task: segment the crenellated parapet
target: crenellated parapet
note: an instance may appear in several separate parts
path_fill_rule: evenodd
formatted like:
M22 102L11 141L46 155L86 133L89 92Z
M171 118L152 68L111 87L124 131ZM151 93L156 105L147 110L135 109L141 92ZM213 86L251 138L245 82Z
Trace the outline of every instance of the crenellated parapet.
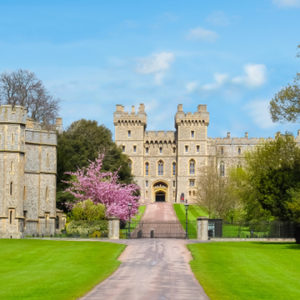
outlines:
M122 125L128 126L129 125L141 125L145 127L146 127L147 123L147 116L144 109L144 104L140 104L137 112L135 112L135 106L132 106L131 112L126 112L123 105L116 105L116 110L114 113L114 124L115 126Z
M3 105L1 106L0 107L0 123L20 124L26 125L27 112L25 108L21 106Z
M177 111L175 117L175 128L179 125L204 125L208 126L209 124L209 112L207 112L207 106L205 105L198 105L197 110L196 112L192 113L190 112L186 113L183 111L183 107L182 104L178 104Z
M157 143L161 143L170 144L168 143L174 144L176 143L175 138L175 132L173 131L147 131L145 134L144 141L145 139L145 143L152 144Z

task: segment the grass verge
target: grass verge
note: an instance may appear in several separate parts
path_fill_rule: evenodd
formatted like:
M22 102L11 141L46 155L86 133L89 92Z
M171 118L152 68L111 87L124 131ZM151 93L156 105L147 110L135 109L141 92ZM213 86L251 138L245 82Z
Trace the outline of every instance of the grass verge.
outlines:
M114 272L120 264L118 257L124 249L125 245L102 242L83 242L61 241L29 240L6 240L2 239L0 243L0 299L76 299L86 293L96 285Z
M190 239L194 239L197 238L197 218L201 216L207 216L207 212L204 209L197 205L189 205L188 212L188 234ZM186 229L186 213L184 204L174 204L173 206L176 214L184 229L185 231Z
M300 287L299 283L300 273L300 245L289 243L237 242L224 242L218 243L192 244L188 245L194 259L190 263L192 269L196 277L204 289L210 299L244 299L300 299Z

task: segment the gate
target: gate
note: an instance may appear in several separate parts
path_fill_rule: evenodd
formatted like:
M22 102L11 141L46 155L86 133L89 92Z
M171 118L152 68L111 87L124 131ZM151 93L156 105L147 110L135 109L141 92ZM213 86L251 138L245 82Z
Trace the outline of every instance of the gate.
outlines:
M186 232L182 225L179 221L165 221L155 222L145 221L141 221L137 223L131 223L130 228L127 228L128 232L127 233L127 238L175 238L182 239L186 238Z

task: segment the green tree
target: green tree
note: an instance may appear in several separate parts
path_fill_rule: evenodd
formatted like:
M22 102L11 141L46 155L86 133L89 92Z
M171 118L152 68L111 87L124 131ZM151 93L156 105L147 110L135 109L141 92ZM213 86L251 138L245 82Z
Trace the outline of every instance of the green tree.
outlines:
M88 221L94 221L101 220L105 219L105 207L102 203L94 204L92 200L89 199L84 201L76 203L73 207L70 216L72 220L77 221L85 220Z
M78 121L73 122L68 129L58 136L57 159L57 206L62 209L66 210L65 202L73 202L73 196L63 191L68 187L63 181L68 181L71 177L64 172L74 172L79 168L86 167L90 161L94 161L100 152L106 154L103 163L103 171L114 171L119 170L119 180L123 183L131 183L133 179L128 163L128 157L122 153L122 151L112 140L112 136L110 130L94 121L86 120L83 119Z
M248 194L248 201L249 205L254 205L259 204L263 210L267 211L274 217L283 221L297 219L297 207L296 202L299 196L300 180L300 150L297 146L292 136L287 135L283 136L278 136L272 141L268 141L262 145L257 147L255 151L250 152L246 154L246 166L245 170L246 174L245 179L246 184L243 192Z
M299 119L300 115L300 73L298 73L295 78L293 83L284 88L278 92L270 102L270 111L273 122L282 121L295 122ZM299 50L300 49L300 45L298 45ZM297 55L300 57L300 54Z

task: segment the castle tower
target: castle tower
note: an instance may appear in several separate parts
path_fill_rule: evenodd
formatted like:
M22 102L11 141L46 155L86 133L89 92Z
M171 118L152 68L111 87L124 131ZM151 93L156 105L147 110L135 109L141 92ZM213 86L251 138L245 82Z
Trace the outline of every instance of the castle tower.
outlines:
M206 105L198 105L197 111L194 113L184 113L183 111L182 104L179 104L175 118L175 122L177 142L177 201L179 201L184 193L184 199L192 202L195 198L197 194L197 180L201 167L207 165L207 128L209 124L209 114L207 111Z
M24 158L25 148L25 135L26 111L23 107L17 106L4 105L0 107L0 237L7 238L19 238L22 236L24 229L24 209L23 205L24 175L24 166L25 162Z
M141 187L144 185L143 170L144 152L144 136L147 123L147 116L144 109L144 104L140 104L137 112L135 112L135 108L136 107L132 106L131 112L124 112L124 106L120 105L116 105L116 110L114 113L115 139L116 144L121 147L124 154L127 154L130 158L130 163L132 172L135 176L136 183Z

